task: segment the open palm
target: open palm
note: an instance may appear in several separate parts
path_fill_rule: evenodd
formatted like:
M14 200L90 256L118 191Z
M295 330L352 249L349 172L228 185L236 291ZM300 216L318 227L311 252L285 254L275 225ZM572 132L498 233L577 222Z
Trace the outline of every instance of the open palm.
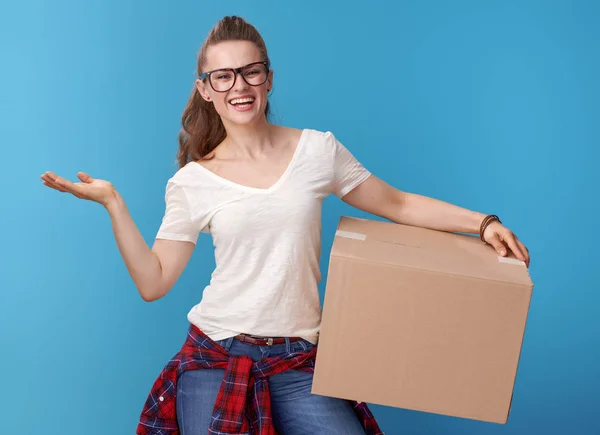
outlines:
M73 183L65 179L58 176L52 172L48 171L40 176L45 185L61 192L70 193L79 198L94 201L106 206L108 201L114 197L115 193L115 189L111 182L99 179L95 179L89 175L83 172L78 172L77 177L82 181Z

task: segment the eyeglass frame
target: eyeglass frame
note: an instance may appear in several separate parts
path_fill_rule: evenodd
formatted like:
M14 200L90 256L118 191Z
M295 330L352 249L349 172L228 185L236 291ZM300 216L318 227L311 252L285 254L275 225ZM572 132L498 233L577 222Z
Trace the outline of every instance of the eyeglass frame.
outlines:
M215 92L227 92L232 89L235 85L238 76L239 74L247 84L251 86L260 86L268 81L270 69L269 62L265 61L260 61L256 62L253 62L243 66L236 68L220 68L202 73L199 77L199 80L204 81L207 77L211 87ZM263 64L266 68L266 78L264 82L255 85L251 84L247 81L242 73L244 69L256 64ZM234 79L232 84L230 88L224 91L219 91L215 89L212 83L211 74L218 71L233 71L234 75Z

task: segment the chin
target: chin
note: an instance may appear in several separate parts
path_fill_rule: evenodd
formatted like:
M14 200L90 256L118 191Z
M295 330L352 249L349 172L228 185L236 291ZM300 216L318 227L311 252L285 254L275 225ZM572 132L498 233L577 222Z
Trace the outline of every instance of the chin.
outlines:
M246 112L232 112L230 109L225 116L221 116L229 123L237 125L251 125L262 121L265 117L264 108L259 112L253 110Z

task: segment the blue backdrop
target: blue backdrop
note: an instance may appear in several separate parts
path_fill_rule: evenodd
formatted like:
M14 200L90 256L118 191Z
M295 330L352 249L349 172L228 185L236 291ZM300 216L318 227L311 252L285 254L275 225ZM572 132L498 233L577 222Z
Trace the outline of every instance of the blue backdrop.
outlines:
M598 146L600 142L600 49L599 2L590 1L395 1L224 2L107 0L103 1L3 1L0 17L0 40L2 55L0 110L2 180L0 330L2 386L0 432L20 435L55 434L133 434L143 402L155 377L185 339L187 310L198 301L214 265L211 240L204 234L184 275L166 297L149 305L141 300L116 247L108 215L101 206L44 188L38 175L49 169L73 181L79 169L116 184L146 240L151 244L163 214L165 181L173 174L180 117L193 83L196 52L212 25L225 14L239 14L255 24L266 40L275 69L274 122L291 126L330 130L375 174L400 188L500 216L530 248L535 287L516 385L512 413L507 426L377 406L372 407L387 434L599 434L597 414L600 401L598 246ZM325 273L335 226L341 214L365 216L331 196L325 203L322 268Z

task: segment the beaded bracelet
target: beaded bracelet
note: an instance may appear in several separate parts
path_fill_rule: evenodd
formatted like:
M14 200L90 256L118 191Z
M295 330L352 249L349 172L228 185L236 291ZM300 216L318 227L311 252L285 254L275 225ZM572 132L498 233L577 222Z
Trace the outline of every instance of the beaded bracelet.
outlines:
M499 221L497 222L502 223L498 216L494 215L487 215L483 220L481 223L480 228L480 238L482 242L486 243L483 237L483 235L487 226L494 221Z

